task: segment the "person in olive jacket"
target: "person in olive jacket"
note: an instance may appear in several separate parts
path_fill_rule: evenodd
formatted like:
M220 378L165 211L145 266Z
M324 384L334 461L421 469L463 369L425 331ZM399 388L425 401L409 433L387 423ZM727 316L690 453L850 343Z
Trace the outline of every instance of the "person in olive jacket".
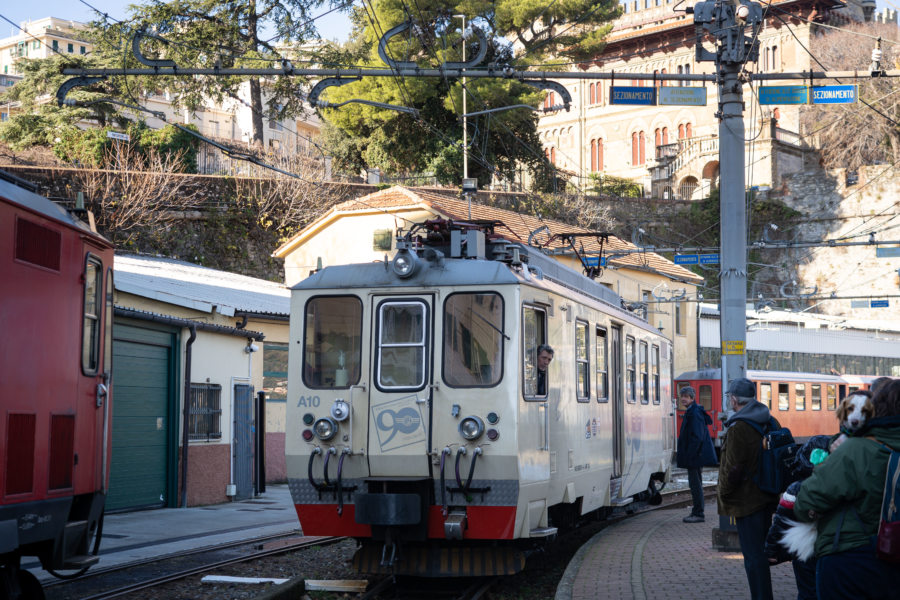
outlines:
M691 514L682 519L687 523L705 522L704 512L705 506L702 485L702 467L717 465L717 459L708 428L712 423L712 419L701 405L695 402L695 393L692 387L684 385L679 392L679 400L685 409L678 437L676 460L677 467L686 469L693 505Z
M819 600L845 598L900 599L900 565L883 561L876 556L874 542L878 531L889 451L886 446L900 451L900 380L895 380L880 389L874 400L875 415L857 435L847 439L820 465L816 466L811 476L802 482L793 508L795 517L802 521L817 521L816 555L817 559L816 586Z
M739 539L752 600L771 600L773 596L769 563L765 551L765 541L778 500L777 496L762 491L752 479L757 470L762 437L746 420L765 426L771 416L768 408L756 400L756 385L746 378L738 378L731 381L727 391L730 407L735 413L724 423L726 431L720 454L717 501L719 514L735 518ZM775 426L780 427L776 419Z

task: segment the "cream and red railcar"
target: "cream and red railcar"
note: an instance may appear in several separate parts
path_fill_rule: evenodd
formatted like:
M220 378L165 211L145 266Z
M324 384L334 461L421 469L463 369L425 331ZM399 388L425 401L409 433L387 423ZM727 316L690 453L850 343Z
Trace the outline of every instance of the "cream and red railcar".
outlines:
M501 240L478 228L431 222L420 236L410 234L398 240L394 261L326 267L295 286L292 291L286 453L290 489L305 535L348 535L362 541L355 560L361 571L387 570L426 575L465 575L515 572L523 566L522 550L591 514L604 513L637 500L655 500L669 473L673 448L671 343L647 322L622 309L619 295L543 255L537 249ZM546 394L537 394L537 348L543 343L554 347Z

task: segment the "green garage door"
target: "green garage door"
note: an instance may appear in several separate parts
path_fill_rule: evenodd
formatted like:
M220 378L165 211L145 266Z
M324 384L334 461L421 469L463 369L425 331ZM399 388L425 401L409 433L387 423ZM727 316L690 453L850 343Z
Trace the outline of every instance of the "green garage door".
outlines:
M107 511L152 507L175 506L177 500L174 496L175 461L174 442L178 420L176 415L176 355L177 333L172 329L153 329L117 321L114 328L112 457Z

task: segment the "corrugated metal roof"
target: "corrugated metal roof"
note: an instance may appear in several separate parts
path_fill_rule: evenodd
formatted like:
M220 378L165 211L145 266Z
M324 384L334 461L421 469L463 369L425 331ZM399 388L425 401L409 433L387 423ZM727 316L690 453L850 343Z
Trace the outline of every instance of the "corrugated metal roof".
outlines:
M300 243L308 234L321 228L322 223L338 216L358 212L384 211L390 213L403 209L424 208L454 220L463 221L469 220L469 203L450 194L445 195L430 191L395 186L366 196L341 203L285 243L275 252L274 256L282 256ZM471 205L471 219L501 221L507 228L497 228L496 233L508 239L527 244L531 232L545 226L551 234L578 232L591 233L588 229L548 219L544 219L504 209L473 203ZM656 272L676 280L699 283L703 278L655 253L648 252L617 257L610 263L618 267ZM637 250L636 245L611 235L603 248L605 253L610 254L620 250ZM593 236L578 239L579 246L589 253L597 253L600 249L600 243ZM568 248L559 242L555 242L546 247L551 250L563 250ZM541 239L550 237L542 234Z
M215 312L227 316L232 316L237 312L248 312L281 316L288 315L290 310L290 291L282 284L213 269L174 259L131 255L115 255L115 287L119 291L209 313Z

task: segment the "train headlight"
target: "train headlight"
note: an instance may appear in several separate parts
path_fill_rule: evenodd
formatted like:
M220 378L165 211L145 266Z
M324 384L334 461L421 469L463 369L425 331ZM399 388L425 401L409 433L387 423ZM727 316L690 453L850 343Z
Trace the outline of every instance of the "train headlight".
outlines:
M313 426L314 432L318 438L324 441L327 441L333 438L337 432L337 424L330 417L324 417L317 420Z
M418 258L415 253L406 248L398 250L398 251L392 262L392 268L395 274L401 278L407 278L413 275L417 269L419 262Z
M459 432L461 436L467 440L472 441L478 439L483 434L485 426L481 418L477 416L470 416L463 418L459 425Z

